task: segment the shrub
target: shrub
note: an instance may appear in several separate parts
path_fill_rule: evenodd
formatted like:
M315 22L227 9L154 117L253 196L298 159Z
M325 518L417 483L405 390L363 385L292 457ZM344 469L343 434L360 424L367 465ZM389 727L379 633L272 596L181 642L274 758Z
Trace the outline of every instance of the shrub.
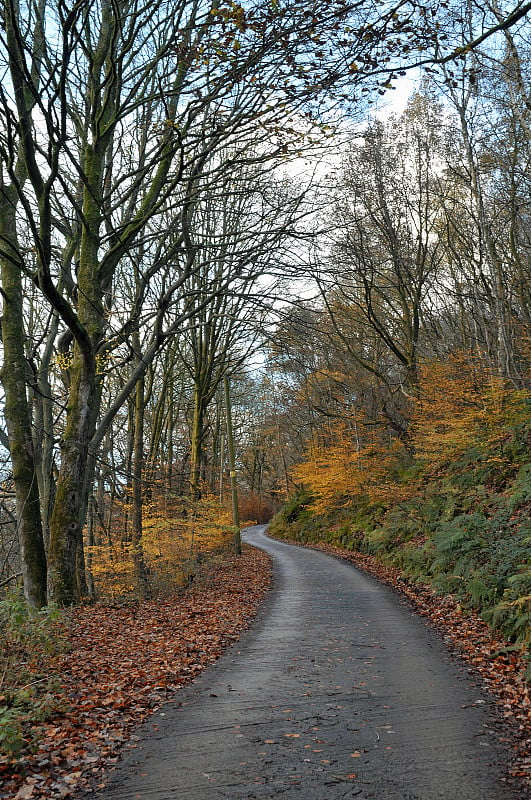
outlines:
M28 607L20 593L11 593L0 602L0 633L3 643L0 653L0 750L10 757L15 758L32 746L36 735L35 725L45 720L51 712L57 709L58 701L57 696L58 680L50 669L51 658L66 649L66 631L61 613L53 606L37 611Z

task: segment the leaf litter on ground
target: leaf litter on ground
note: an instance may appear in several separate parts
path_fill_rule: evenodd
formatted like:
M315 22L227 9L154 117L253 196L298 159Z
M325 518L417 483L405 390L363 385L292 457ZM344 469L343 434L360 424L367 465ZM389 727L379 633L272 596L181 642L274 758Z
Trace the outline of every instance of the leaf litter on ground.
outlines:
M103 771L116 763L124 746L135 747L134 729L224 652L251 623L271 582L270 559L261 551L244 545L242 557L231 557L210 568L200 582L173 598L77 608L67 612L69 650L49 663L59 679L57 706L63 709L30 732L38 744L17 760L0 755L0 799L8 800L58 800L79 795L102 785Z
M135 727L220 656L251 623L272 580L268 555L245 545L243 558L232 558L216 566L203 582L172 599L80 608L68 612L71 649L51 665L62 681L58 699L64 710L40 726L37 749L16 762L0 755L0 800L62 800L103 786L103 772L117 762L124 747L135 748ZM403 594L418 612L429 620L497 702L500 737L513 748L514 758L508 770L508 780L528 789L530 781L531 707L523 657L495 635L479 616L464 611L452 595L438 596L429 586L408 581L398 569L383 565L374 557L323 544L307 545L350 561Z

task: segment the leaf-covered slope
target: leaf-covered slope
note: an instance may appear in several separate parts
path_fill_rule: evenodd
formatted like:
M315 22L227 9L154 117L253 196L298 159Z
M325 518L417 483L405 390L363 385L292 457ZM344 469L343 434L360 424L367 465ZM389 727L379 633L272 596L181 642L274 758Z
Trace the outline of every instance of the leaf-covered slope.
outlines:
M24 746L17 756L0 750L0 798L7 800L57 800L91 791L103 781L103 770L116 762L123 746L136 747L133 730L165 701L175 701L175 691L193 679L239 637L252 621L270 584L271 571L268 557L261 551L246 547L241 558L234 557L219 563L195 586L175 597L157 601L141 601L69 610L65 616L67 653L50 658L46 664L48 675L55 677L52 699L55 707L45 719L24 718Z

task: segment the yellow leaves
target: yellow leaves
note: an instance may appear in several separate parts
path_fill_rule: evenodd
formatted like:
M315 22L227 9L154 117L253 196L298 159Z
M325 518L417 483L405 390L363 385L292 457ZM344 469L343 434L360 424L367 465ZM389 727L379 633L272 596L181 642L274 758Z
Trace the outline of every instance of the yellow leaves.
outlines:
M231 546L233 534L231 514L215 500L207 498L185 507L183 497L172 503L167 497L154 492L154 499L143 506L142 552L156 592L164 594L171 592L187 583L193 576L201 562L212 557L216 553ZM113 532L104 542L86 548L92 574L97 583L98 591L101 595L114 598L134 593L136 589L135 573L134 546L132 542L121 539L122 531L130 528L131 506L129 502L124 502L116 511L113 522Z
M344 406L338 413L342 414L342 422L328 420L307 450L305 460L294 469L294 478L310 492L314 499L310 507L314 513L322 514L348 506L356 497L364 496L371 502L388 506L411 498L417 491L417 481L404 479L402 468L415 460L420 464L434 465L454 460L467 450L478 448L491 463L507 463L503 444L511 438L511 430L529 418L531 403L529 392L515 390L493 375L487 363L468 353L457 353L443 361L426 362L419 370L418 392L411 418L407 446L390 433L387 427L376 420L367 420L359 413L347 413ZM315 379L314 386L322 390L325 386L335 398L339 385L339 376L331 371Z
M66 353L58 352L56 353L54 359L56 366L62 371L66 371L71 367L73 359L73 353L70 351Z
M324 513L332 507L347 506L356 495L366 494L374 501L393 496L399 491L403 493L405 489L396 485L393 479L397 461L404 452L403 445L395 439L390 440L386 431L374 426L365 426L363 420L352 418L350 424L338 423L332 431L327 442L314 443L308 451L306 460L295 469L295 477L316 497L311 507L317 513Z
M313 505L314 510L318 513L325 511L330 505L343 505L355 492L360 490L361 486L362 467L360 459L360 454L353 451L351 442L343 435L340 440L325 446L313 445L308 454L306 461L299 465L295 472L296 478L309 488L316 499Z
M484 364L474 360L464 352L451 357L444 362L429 362L420 369L420 390L413 414L412 425L412 438L416 454L423 459L435 462L454 458L467 449L473 447L485 449L498 437L506 424L508 407L514 399L515 392L506 388L502 380L492 375Z
M230 2L226 8L213 8L209 11L210 15L223 24L231 23L238 31L243 32L248 28L245 9L238 3L234 2Z
M104 374L110 362L111 358L109 353L105 352L105 353L96 355L96 371L98 375Z

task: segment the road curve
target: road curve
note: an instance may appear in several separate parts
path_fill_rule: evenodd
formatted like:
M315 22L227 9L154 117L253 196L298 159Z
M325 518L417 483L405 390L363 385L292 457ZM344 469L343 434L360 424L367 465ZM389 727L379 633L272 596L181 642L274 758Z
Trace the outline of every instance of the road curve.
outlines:
M273 556L275 583L268 602L249 632L219 660L143 726L138 749L130 752L112 775L108 787L95 796L100 800L336 800L347 798L393 800L522 800L500 781L503 756L489 722L487 703L463 666L454 662L436 635L392 591L350 565L316 551L291 546L266 538L264 525L248 529L243 537Z

